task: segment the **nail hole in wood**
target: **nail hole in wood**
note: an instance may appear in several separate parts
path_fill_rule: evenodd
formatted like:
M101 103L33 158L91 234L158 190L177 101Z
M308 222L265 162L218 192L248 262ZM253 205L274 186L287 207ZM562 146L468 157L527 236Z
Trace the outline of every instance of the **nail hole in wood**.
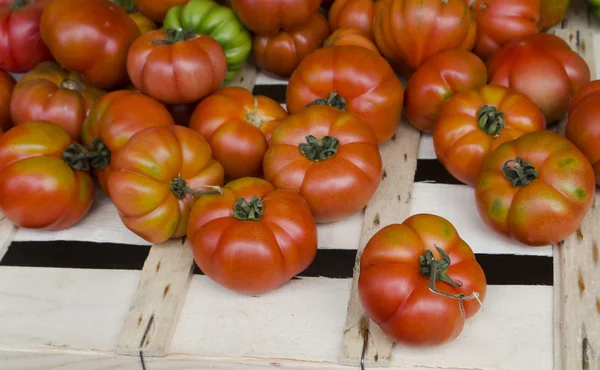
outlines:
M404 161L407 161L407 153L404 153Z
M581 270L579 270L578 275L578 285L580 293L581 294L583 294L586 288L583 276Z
M139 316L138 319L138 327L140 326L143 320L142 316Z
M387 177L387 173L385 169L382 171L382 180L383 180Z
M599 315L600 313L600 298L597 298L596 301L596 308Z
M580 32L578 29L576 32L576 44L579 48L580 44Z
M580 241L584 239L583 232L582 234L581 228L578 228L576 231L577 239Z
M402 199L401 195L398 195L397 197L398 201L400 201L401 203Z
M161 262L160 260L157 264L156 268L156 272L159 272L161 266Z
M391 141L395 141L396 139L396 135L395 134L391 137Z
M377 362L379 357L377 353L374 355L374 361Z
M373 220L373 224L376 228L377 227L380 225L380 218L379 214L375 214L375 216Z
M594 264L598 264L599 258L599 249L598 245L596 241L595 240L592 244L592 256Z
M170 284L167 284L164 289L163 294L163 300L169 292L170 290Z

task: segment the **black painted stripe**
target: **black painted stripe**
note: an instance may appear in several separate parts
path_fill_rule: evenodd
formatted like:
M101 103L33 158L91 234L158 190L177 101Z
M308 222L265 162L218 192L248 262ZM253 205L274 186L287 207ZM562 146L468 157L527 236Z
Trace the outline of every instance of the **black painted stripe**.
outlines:
M464 183L458 180L448 172L438 159L418 159L415 175L414 182L428 182L444 184L465 185Z
M255 85L253 88L253 95L261 95L266 96L276 101L281 104L286 103L286 93L287 85L283 84L272 84L274 85L268 84L270 85Z
M149 251L150 246L122 245L116 244L73 241L55 241L51 242L13 242L1 262L0 266L41 267L59 268L141 270ZM476 257L486 274L489 285L553 285L553 257L518 255L503 255L477 254ZM352 278L356 250L319 250L315 259L309 268L299 276L314 277L339 278ZM197 267L195 273L202 274Z

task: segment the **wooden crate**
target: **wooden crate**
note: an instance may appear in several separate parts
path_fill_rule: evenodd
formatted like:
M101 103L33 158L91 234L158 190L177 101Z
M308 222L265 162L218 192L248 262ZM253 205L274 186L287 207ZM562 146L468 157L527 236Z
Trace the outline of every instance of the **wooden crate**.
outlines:
M576 370L600 370L600 303L598 253L600 210L598 198L579 231L559 246L532 248L522 247L490 231L479 218L473 200L473 190L452 178L436 160L430 135L421 134L403 120L393 140L383 145L384 175L377 193L364 211L338 223L319 226L319 251L313 264L305 272L277 290L261 296L248 296L229 292L195 270L190 249L179 240L151 246L122 226L114 207L99 190L91 213L74 228L57 232L43 232L16 228L6 220L0 221L0 369L83 369L143 369L139 352L143 352L145 369L334 369L358 368L364 351L365 366L388 366L392 369ZM365 317L355 292L358 269L355 265L367 240L380 228L421 212L435 213L450 220L475 252L488 277L489 289L483 310L469 321L459 339L443 347L416 350L395 346ZM574 1L565 22L551 31L562 37L588 61L593 72L598 71L593 50L600 50L596 21L589 20L583 1ZM285 103L286 81L259 74L249 65L236 83Z

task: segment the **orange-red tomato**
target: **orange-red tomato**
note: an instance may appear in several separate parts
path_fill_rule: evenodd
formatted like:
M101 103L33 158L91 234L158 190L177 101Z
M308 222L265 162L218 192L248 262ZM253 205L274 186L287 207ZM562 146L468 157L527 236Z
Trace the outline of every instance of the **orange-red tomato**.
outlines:
M541 108L548 124L558 121L567 113L570 100L572 96L581 86L590 81L590 69L584 59L577 53L572 50L566 42L557 36L550 34L541 33L528 36L519 40L512 41L501 48L487 62L489 83L510 87L528 96Z
M526 133L545 129L545 119L539 108L528 98L522 94L502 86L494 85L487 85L477 89L469 90L458 93L442 104L433 133L433 142L437 157L447 170L457 179L471 186L475 185L487 157L496 147L505 142L516 138Z
M557 24L561 22L565 16L567 10L569 6L570 0L540 0L540 19L538 23L538 26L540 30L544 31Z
M356 114L365 120L371 126L380 144L392 138L401 117L403 98L403 86L388 63L378 54L362 47L350 45L317 49L303 60L290 78L286 94L287 109L290 114L300 112L309 104L329 105Z
M335 0L331 6L328 15L329 24L332 31L342 28L349 28L359 30L369 38L373 39L373 34L372 30L374 17L383 1L376 0Z
M124 8L128 14L131 19L135 22L139 29L141 34L146 33L157 28L153 20L138 11L135 0L109 0L112 2ZM159 20L162 21L162 19Z
M404 0L379 0L381 3L375 17L373 28L374 38L380 51L400 73L407 77L431 57L443 51L454 49L471 50L474 44L476 35L476 24L465 0L424 0L420 1Z
M227 64L224 51L218 42L210 37L172 29L164 30L160 29L148 32L137 39L130 48L127 63L127 69L133 85L142 92L164 103L171 104L188 103L197 101L219 88L224 80L227 69Z
M375 192L380 182L382 170L382 162L376 138L366 122L356 115L325 106L312 106L281 120L272 135L269 148L264 158L264 178L279 188L295 190L306 199L317 222L335 222L352 215L364 208Z
M93 159L91 165L93 172L105 194L109 195L107 182L113 168L111 164L113 159L135 133L150 127L162 127L174 125L173 119L167 109L162 104L147 96L135 91L125 90L119 90L109 93L97 101L84 123L82 137L82 142L88 149Z
M326 39L324 43L324 47L340 46L347 45L353 45L362 47L370 50L375 52L379 54L379 51L376 45L364 34L360 30L349 28L340 28L335 31Z
M469 52L461 50L449 50L436 55L423 64L411 77L407 82L404 98L404 105L406 116L411 124L421 131L432 132L442 103L459 92L482 87L487 83L487 72L485 64L476 56Z
M80 140L83 123L93 105L105 92L88 85L82 79L79 74L67 71L54 61L49 61L41 63L21 78L16 84L10 106L12 118L15 124L20 124L32 120L44 120L57 123L67 130L70 136L76 141Z
M36 229L55 230L65 229L77 223L88 213L94 198L94 186L92 178L87 171L88 167L87 157L74 142L66 131L60 125L47 121L29 121L12 128L0 137L0 210L6 218L19 227Z
M10 108L11 100L14 88L16 82L14 78L8 73L4 71L0 70L0 133L7 131L12 125L12 121L10 112Z
M185 235L191 207L197 195L211 190L206 187L223 185L223 167L213 159L210 146L200 134L186 127L175 125L165 127L151 127L140 131L133 135L112 160L113 170L108 180L109 193L122 221L127 228L150 243L160 243L172 238L177 238Z
M242 22L249 29L255 33L261 35L274 35L282 29L292 29L300 26L306 23L319 8L321 0L230 0L231 7Z
M400 224L391 224L378 231L368 242L361 256L358 291L361 303L369 317L395 342L410 347L428 347L440 345L456 339L462 331L466 320L475 315L486 296L487 284L485 275L468 244L462 240L454 226L447 219L431 214L415 214Z
M147 17L156 22L161 23L170 7L180 5L186 4L189 0L136 0L135 3L140 12Z
M589 161L577 147L564 137L553 132L544 130L525 134L514 140L504 143L488 156L475 189L477 207L482 220L491 228L526 245L540 246L558 243L576 231L592 204L595 190L594 171Z
M282 30L278 33L274 35L255 35L253 39L253 55L258 66L266 72L282 77L289 77L307 54L321 47L324 41L329 34L329 27L326 19L321 13L314 13L307 22L295 28L288 30Z
M264 293L280 286L308 267L315 257L317 249L317 230L315 221L305 200L295 192L276 188L268 182L257 178L245 177L229 183L222 189L222 195L202 195L192 208L187 231L187 238L193 250L196 263L207 276L228 289L242 293Z
M268 148L268 141L263 129L271 126L264 124L270 121L287 117L287 112L276 101L264 96L253 96L251 91L241 87L227 87L219 90L202 101L193 112L189 127L200 133L209 142L215 159L224 166L226 180L233 180L243 177L262 177L263 158Z
M53 0L46 7L42 15L40 28L42 38L50 50L55 59L66 69L75 72L79 72L88 83L102 89L112 89L125 84L128 80L126 64L128 50L134 40L140 36L140 30L123 8L116 5L107 0Z

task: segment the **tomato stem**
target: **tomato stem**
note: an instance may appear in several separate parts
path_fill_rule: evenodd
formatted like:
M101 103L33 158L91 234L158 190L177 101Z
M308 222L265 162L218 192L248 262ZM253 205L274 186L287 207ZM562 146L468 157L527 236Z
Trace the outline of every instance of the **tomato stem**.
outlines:
M254 126L260 129L263 125L264 121L258 112L258 98L254 96L254 104L253 111L247 112L246 116L246 120Z
M85 89L84 85L77 81L73 79L69 78L65 78L60 82L59 87L60 88L68 89L74 91L81 92Z
M137 11L135 3L135 0L109 0L113 3L119 6L124 8L128 14L131 14L136 12Z
M150 41L151 44L165 44L169 45L177 42L184 41L188 40L196 36L195 32L191 30L184 30L169 28L165 30L165 39L158 39Z
M186 186L186 180L179 176L176 176L170 183L170 188L174 195L179 199L184 199L186 194L197 195L222 194L222 188L218 186L206 185L202 185L199 187L214 189L209 191L203 190L195 190L190 188Z
M307 143L303 143L299 144L299 148L302 154L307 158L312 161L321 161L326 160L330 158L337 153L339 146L339 141L335 138L330 136L326 136L320 139L315 138L313 135L306 136Z
M509 160L504 163L502 170L504 175L511 183L512 187L520 187L528 185L532 182L538 177L538 173L530 162L524 161L519 157L517 157L513 160Z
M89 160L89 154L86 148L82 144L76 143L68 146L64 151L62 155L62 159L73 169L79 171L89 171L90 167Z
M318 105L324 105L333 107L343 111L347 110L346 109L346 102L344 98L335 92L331 92L327 98L318 99L308 104L307 106Z
M108 148L100 137L95 137L90 144L90 150L88 154L90 160L90 164L92 168L103 170L110 164L111 158L111 153L109 148Z
M257 221L261 219L263 215L264 211L264 205L261 199L256 196L253 196L250 201L246 201L243 197L239 197L234 205L233 212L233 217L238 220L247 221Z
M34 5L35 1L36 0L14 0L10 6L12 10L15 10L29 6L30 6Z
M485 105L479 109L478 114L478 127L482 130L487 134L497 138L500 134L505 125L504 114L503 112L499 112L495 106L489 105Z

